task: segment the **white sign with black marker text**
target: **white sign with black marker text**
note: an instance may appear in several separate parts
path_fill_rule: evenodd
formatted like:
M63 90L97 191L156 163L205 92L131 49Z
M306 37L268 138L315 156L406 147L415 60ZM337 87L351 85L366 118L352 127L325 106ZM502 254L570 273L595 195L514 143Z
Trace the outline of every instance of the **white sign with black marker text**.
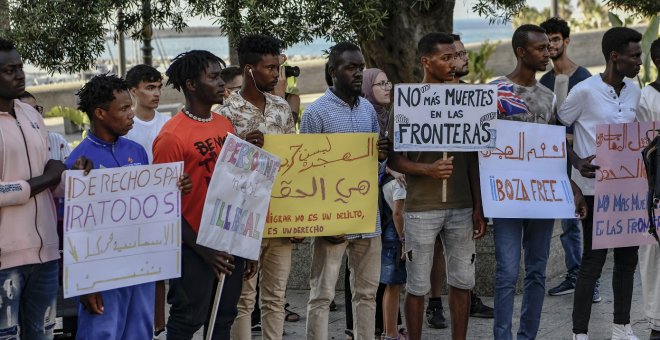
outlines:
M397 84L394 90L394 134L393 139L395 151L470 151L485 150L494 146L495 135L492 123L497 119L497 85L441 84Z

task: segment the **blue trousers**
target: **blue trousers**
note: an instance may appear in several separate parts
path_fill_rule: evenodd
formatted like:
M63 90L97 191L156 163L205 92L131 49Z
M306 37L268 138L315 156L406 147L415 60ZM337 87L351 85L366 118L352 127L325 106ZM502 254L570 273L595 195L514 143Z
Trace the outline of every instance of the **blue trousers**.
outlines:
M565 219L561 221L562 229L562 233L560 237L561 242L565 255L565 263L567 270L567 274L576 278L579 271L582 258L581 235L581 231L579 225L579 220L575 219Z
M494 302L494 322L493 331L495 340L508 340L513 339L511 330L515 289L520 267L521 251L524 252L524 273L523 296L521 309L520 326L517 333L517 339L533 339L537 336L545 293L546 268L554 223L554 220L544 219L493 219L496 262L496 282Z
M103 299L104 311L102 315L90 314L80 303L78 309L78 327L76 339L104 340L137 339L151 339L153 335L154 305L155 297L155 284L152 282L143 284L110 290L101 292Z
M53 329L55 325L56 307L56 299L58 284L59 261L55 260L40 264L32 264L0 270L0 339L25 339L44 340L53 338Z

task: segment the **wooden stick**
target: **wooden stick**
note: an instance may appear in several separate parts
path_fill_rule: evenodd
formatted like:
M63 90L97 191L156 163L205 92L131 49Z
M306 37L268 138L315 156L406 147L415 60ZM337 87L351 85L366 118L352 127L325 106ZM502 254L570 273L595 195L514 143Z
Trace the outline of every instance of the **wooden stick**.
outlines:
M213 336L214 326L218 311L222 291L224 284L225 278L225 274L220 274L220 277L218 278L218 282L215 295L208 327L207 330L206 340L211 340Z
M447 200L447 179L443 179L442 184L442 202L446 202ZM442 158L443 160L447 160L448 159L448 155L447 152L443 152Z

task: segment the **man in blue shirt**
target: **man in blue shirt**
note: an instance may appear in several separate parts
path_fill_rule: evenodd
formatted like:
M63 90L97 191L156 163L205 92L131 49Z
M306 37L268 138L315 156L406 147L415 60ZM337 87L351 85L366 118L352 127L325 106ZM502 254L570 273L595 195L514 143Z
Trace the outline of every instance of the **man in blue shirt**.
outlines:
M335 286L341 265L344 252L348 255L353 293L354 330L358 339L368 339L373 337L375 332L375 299L380 277L381 235L379 213L374 233L316 237L312 241L313 253L310 277L310 295L307 311L307 339L328 340L328 328L329 306L334 297ZM375 109L367 99L360 96L362 88L362 72L365 66L365 60L358 46L344 42L334 46L329 54L328 69L334 85L306 109L300 127L302 133L349 133L380 132ZM386 151L388 147L386 138L379 141L379 150Z
M590 73L586 68L579 66L568 57L567 49L570 42L570 28L564 19L554 17L547 20L540 25L546 32L550 43L549 52L553 67L541 77L540 83L554 92L558 99L557 107L559 108L570 91L576 84L590 77ZM577 219L563 219L562 224L562 234L560 238L565 255L565 262L567 270L565 280L555 287L548 290L549 296L557 296L573 293L582 256L581 241L581 231ZM602 300L599 293L599 281L597 283L592 302L596 303ZM555 87L557 77L564 79L568 78L567 86L563 85ZM572 144L573 126L568 126L567 131L568 142ZM570 177L571 166L568 162L568 173Z
M131 98L124 80L114 75L100 75L93 78L78 91L79 101L78 108L90 117L91 127L85 139L75 148L66 162L67 168L72 168L79 157L84 156L93 162L95 169L142 165L149 164L147 153L141 145L122 137L132 128L134 114L131 107ZM153 282L84 295L80 297L81 304L78 310L78 324L77 339L151 339L153 326L155 290ZM185 174L179 184L180 188L185 185L184 192L189 191L189 180L184 180Z

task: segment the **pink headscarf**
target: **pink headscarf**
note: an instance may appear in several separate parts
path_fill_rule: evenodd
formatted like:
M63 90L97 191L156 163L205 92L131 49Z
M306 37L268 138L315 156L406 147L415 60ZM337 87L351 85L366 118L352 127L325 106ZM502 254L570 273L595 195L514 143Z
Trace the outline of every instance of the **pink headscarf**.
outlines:
M363 95L373 106L377 113L381 134L388 128L387 126L389 119L389 114L385 108L377 103L376 102L373 91L373 85L377 76L383 71L377 68L364 69L363 74L362 91Z

